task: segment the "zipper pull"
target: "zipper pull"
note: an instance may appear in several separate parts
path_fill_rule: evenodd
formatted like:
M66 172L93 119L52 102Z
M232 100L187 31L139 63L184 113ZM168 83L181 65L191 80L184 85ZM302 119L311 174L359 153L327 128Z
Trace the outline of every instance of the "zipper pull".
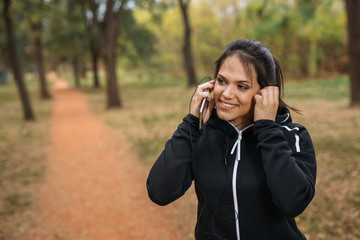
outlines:
M239 161L241 160L241 154L240 156L241 151L241 147L242 133L243 132L239 131L238 139L236 141L231 151L231 155L232 154L236 151L234 150L238 150L236 152L236 160Z
M241 145L242 135L242 131L239 132L238 140L237 153L237 158L239 162L241 159L241 154L240 156L241 152Z

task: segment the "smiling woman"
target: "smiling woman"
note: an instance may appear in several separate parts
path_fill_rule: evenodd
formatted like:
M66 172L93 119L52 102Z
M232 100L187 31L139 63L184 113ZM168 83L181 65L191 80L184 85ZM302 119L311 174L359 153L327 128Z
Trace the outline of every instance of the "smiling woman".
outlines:
M199 86L193 96L190 112L176 130L150 171L147 182L148 195L158 205L167 205L183 195L194 181L198 202L198 213L195 234L196 239L275 239L279 240L306 239L297 227L295 217L302 213L310 203L315 193L316 167L315 153L309 133L303 126L292 122L289 108L280 97L283 83L281 68L268 49L260 42L249 40L235 40L228 45L223 53L215 63L215 79ZM203 118L204 126L199 130L199 113L201 102L206 97L210 102Z

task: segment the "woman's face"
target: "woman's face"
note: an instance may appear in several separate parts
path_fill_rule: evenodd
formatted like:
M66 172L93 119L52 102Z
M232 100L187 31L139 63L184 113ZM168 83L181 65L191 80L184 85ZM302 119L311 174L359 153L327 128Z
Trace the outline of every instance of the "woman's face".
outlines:
M244 128L253 121L254 103L254 97L260 89L260 87L257 81L257 75L253 68L251 76L248 75L242 64L237 56L233 55L225 59L221 66L217 75L213 93L218 117L223 120L229 121L240 129Z

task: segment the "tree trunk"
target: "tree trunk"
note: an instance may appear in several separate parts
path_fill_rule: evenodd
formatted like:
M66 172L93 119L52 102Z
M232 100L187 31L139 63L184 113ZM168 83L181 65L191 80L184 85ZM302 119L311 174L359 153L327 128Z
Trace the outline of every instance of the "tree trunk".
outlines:
M11 5L11 0L4 0L4 4L3 9L5 24L6 26L7 44L10 55L10 60L16 84L17 84L18 90L22 105L23 109L23 114L24 120L35 120L35 118L31 106L29 98L26 87L24 82L21 68L16 52L16 43L13 29L13 25L11 15L10 17L9 12Z
M95 26L96 26L101 47L101 53L104 61L106 77L106 82L107 108L121 108L122 104L119 87L117 82L116 65L117 54L116 53L118 34L118 28L120 16L121 13L124 8L127 1L125 0L121 1L121 4L117 11L114 11L114 0L108 0L105 13L104 20L101 22L95 17L93 19ZM93 16L97 16L97 10L99 6L96 5L95 1L89 0L90 7L93 13Z
M121 104L118 88L116 70L116 57L117 35L117 25L116 18L108 18L107 24L102 26L101 30L103 33L100 43L101 41L102 56L104 61L106 77L107 108L122 107L122 102Z
M183 15L184 27L184 34L183 53L183 57L185 70L187 74L188 80L188 85L189 87L197 85L196 75L195 70L191 44L191 30L190 23L188 15L188 8L190 1L184 2L184 0L179 0L179 4L181 9L182 17Z
M48 90L47 85L43 60L42 41L40 35L37 35L35 38L34 42L35 48L36 62L38 70L40 85L40 98L44 100L51 99L51 97Z
M91 52L92 60L93 78L94 82L93 83L94 88L99 88L100 86L98 74L98 61L99 55L98 57L98 52L95 46L95 43L92 42L91 45Z
M73 62L73 70L75 86L76 88L80 88L80 68L79 61L77 57L74 57Z
M116 72L116 57L115 50L111 50L110 46L106 49L104 49L103 58L105 63L106 81L107 108L111 108L122 107L122 103L120 102L120 98L118 88Z
M87 11L88 11L85 5L85 1L80 1L80 4L82 8L83 18L89 37L88 36L89 42L89 48L91 56L92 67L93 79L93 87L95 88L99 88L100 86L99 78L98 74L98 70L99 50L98 42L96 39L95 24L91 24L88 22Z
M349 54L349 69L351 88L351 101L350 105L360 107L360 47L360 1L356 0L346 0L346 4L348 24L348 34L349 38L348 42Z

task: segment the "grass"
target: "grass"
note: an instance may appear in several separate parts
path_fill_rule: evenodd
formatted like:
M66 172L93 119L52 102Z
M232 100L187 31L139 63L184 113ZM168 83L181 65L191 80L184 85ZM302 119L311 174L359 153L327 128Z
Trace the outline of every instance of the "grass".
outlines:
M285 98L288 99L304 100L311 99L322 99L331 101L335 101L343 99L349 97L349 82L346 76L340 76L330 79L321 79L323 80L316 79L304 81L296 82L295 81L287 83L285 87Z
M36 183L43 181L44 172L46 165L46 147L48 143L48 135L49 119L51 107L51 101L40 101L38 93L38 81L28 76L26 81L34 113L36 117L36 121L32 122L25 122L22 118L22 111L18 95L17 89L13 81L9 81L7 85L0 85L0 185L0 239L16 239L16 234L25 229L30 220L25 215L26 209L32 205L36 198Z
M360 239L360 136L360 109L349 109L349 82L346 76L340 76L335 78L319 80L293 81L286 83L285 90L285 101L290 105L301 109L303 115L293 114L294 121L306 126L310 133L316 150L318 165L318 172L315 198L307 209L297 220L300 228L306 235L309 240ZM135 74L123 74L121 78L124 106L122 110L105 111L104 89L94 90L90 87L85 87L84 92L88 93L88 100L94 111L98 113L118 135L130 142L134 151L150 166L162 150L167 139L169 139L179 123L188 112L189 101L194 89L186 89L183 80L176 79L172 80L166 77ZM158 79L164 79L164 86L158 83ZM151 84L155 78L154 86Z

